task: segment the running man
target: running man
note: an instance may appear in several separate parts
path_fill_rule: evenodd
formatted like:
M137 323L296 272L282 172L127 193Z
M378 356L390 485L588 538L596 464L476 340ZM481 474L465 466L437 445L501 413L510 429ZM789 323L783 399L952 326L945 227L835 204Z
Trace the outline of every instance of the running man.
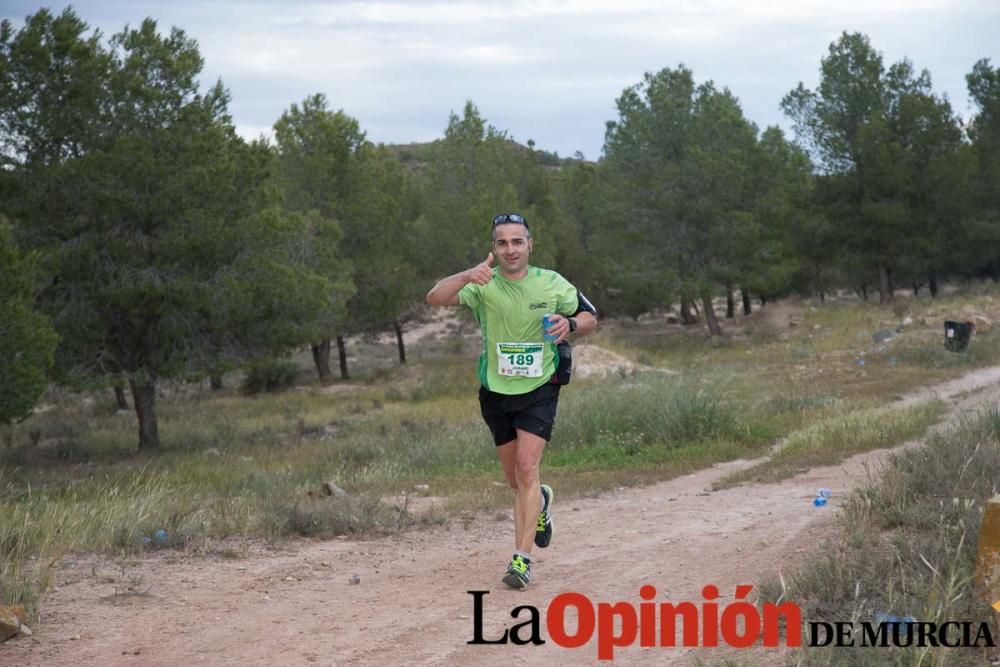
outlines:
M493 218L492 250L483 263L441 280L427 293L426 302L433 306L468 305L481 328L483 345L479 360L480 402L482 415L491 432L509 486L514 490L515 550L502 580L507 586L522 590L530 583L531 546L548 547L553 534L552 513L554 494L550 486L540 483L539 467L543 450L552 433L560 388L555 375L559 358L556 346L573 333L578 336L590 333L597 327L596 310L571 283L555 272L528 265L533 243L527 219L513 212ZM548 335L551 340L543 338L542 318L549 313ZM500 267L492 267L495 258Z

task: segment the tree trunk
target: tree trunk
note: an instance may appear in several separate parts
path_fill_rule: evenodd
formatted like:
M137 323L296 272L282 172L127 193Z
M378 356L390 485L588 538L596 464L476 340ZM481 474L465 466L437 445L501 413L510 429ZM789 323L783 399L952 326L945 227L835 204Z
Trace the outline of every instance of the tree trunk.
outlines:
M316 367L320 381L323 382L329 380L332 375L329 362L331 343L330 339L326 338L319 343L311 346L314 363Z
M747 316L751 315L752 311L751 299L749 293L746 289L741 288L741 294L743 306L743 313Z
M767 300L765 295L761 294L759 298L760 303L761 307L762 307L766 306Z
M820 293L821 303L825 304L825 291L822 291L821 289Z
M928 276L928 286L931 297L935 299L938 294L938 285L936 273L932 272Z
M866 284L862 284L860 288L860 295L863 299L866 303L869 299L869 296Z
M159 448L158 423L155 409L156 389L156 380L147 376L141 384L135 380L130 378L129 383L139 424L139 450L154 450Z
M126 411L130 409L126 399L125 390L123 384L116 384L114 387L117 405L117 409Z
M221 391L224 387L223 374L220 372L210 373L210 387L212 391Z
M879 288L880 294L879 301L880 305L893 302L893 292L891 284L891 276L888 267L881 263L878 265L879 283Z
M715 313L712 303L712 296L709 292L702 295L702 302L704 307L706 319L711 336L722 336L722 330Z
M336 339L339 357L340 374L342 379L349 379L349 375L347 363L347 358L346 347L343 335L338 335Z
M399 359L400 364L406 364L406 357L405 350L402 327L398 321L394 321L394 329L396 334Z
M917 283L913 283L912 287L913 291L914 298L918 297L921 284Z
M691 312L690 301L685 297L681 297L680 308L681 321L683 325L692 325L697 323L697 318L695 318Z
M734 291L732 285L727 285L727 293L726 300L727 298L726 319L733 319L735 316L735 304Z

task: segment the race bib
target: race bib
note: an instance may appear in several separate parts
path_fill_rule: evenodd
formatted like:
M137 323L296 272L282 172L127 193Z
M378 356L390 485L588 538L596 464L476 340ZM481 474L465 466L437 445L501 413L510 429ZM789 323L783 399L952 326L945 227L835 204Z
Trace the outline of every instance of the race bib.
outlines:
M542 343L497 343L498 371L500 375L509 376L540 377L542 373L543 347Z

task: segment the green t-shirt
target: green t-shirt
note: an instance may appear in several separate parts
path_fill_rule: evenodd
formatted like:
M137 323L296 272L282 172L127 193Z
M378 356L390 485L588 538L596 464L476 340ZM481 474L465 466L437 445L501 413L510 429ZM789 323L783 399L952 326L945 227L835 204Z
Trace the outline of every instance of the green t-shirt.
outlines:
M482 386L494 392L511 395L527 393L550 381L558 361L555 344L543 340L542 319L545 314L573 315L578 309L577 289L557 272L529 266L527 274L522 280L510 280L502 276L498 267L493 268L494 278L485 286L469 283L458 292L460 304L470 307L481 328L483 345L479 361L479 378Z

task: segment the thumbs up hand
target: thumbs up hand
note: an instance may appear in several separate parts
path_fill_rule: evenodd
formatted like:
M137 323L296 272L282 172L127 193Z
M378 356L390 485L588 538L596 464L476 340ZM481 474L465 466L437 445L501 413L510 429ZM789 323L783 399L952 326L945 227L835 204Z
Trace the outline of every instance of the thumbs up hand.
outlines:
M491 251L485 260L481 263L470 269L466 272L468 278L468 282L472 282L478 285L483 286L489 283L493 277L493 273L491 266L494 260L494 256Z

